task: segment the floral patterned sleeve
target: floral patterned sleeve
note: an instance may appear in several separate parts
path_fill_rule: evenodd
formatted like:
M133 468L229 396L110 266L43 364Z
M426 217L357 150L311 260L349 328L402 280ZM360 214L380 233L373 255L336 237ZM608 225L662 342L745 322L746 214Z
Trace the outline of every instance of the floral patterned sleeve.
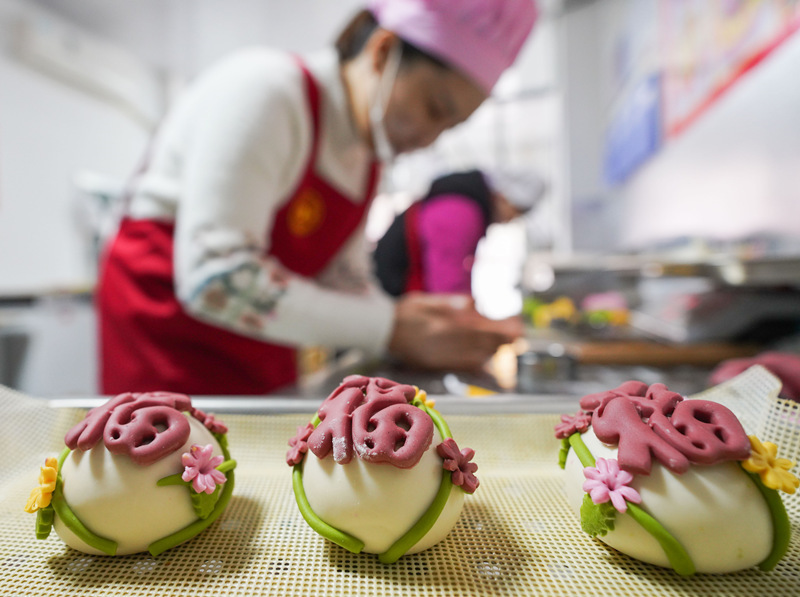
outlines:
M384 349L393 324L393 301L366 284L359 290L331 285L336 275L309 280L285 270L275 259L264 257L275 213L298 180L310 150L310 119L305 108L299 80L289 89L274 90L266 80L263 88L252 84L253 73L247 73L248 86L236 92L236 79L216 91L210 105L197 106L204 117L191 132L191 150L186 157L184 192L176 221L175 248L175 278L178 297L188 314L234 332L275 343L359 347L375 353ZM348 268L350 251L343 249L328 268ZM273 73L277 69L261 67L258 72Z
M245 241L235 247L222 243L227 235L233 241L236 235L210 231L201 235L195 247L205 255L197 258L205 264L194 272L206 271L203 281L192 285L193 293L184 300L185 306L194 316L233 331L268 341L298 345L318 344L342 347L358 347L377 354L387 344L395 306L390 298L356 274L356 267L347 265L346 259L335 260L323 276L348 270L351 275L340 275L338 288L325 287L317 280L308 280L287 270L275 259L257 257L259 251Z

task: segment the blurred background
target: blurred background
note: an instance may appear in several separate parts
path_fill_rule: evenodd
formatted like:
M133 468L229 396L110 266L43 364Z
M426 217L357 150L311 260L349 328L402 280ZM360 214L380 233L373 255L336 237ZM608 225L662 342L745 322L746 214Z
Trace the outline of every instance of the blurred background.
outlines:
M542 17L516 65L503 76L493 95L470 119L424 151L400 158L386 174L368 221L368 240L377 242L395 215L423 193L436 175L455 169L508 164L534 170L547 181L547 194L534 211L513 223L493 226L480 246L473 272L473 294L482 313L499 318L523 311L528 327L527 339L497 357L485 376L438 377L442 391L470 387L518 393L586 393L635 376L648 383L670 380L677 392L703 389L710 369L724 359L776 349L798 352L800 341L800 3L796 0L539 0ZM362 3L349 0L0 0L0 382L36 396L92 395L97 393L96 334L93 301L99 251L115 227L125 186L165 110L195 74L221 56L244 45L262 44L303 53L326 46ZM321 351L307 365L308 378L331 369L337 356Z

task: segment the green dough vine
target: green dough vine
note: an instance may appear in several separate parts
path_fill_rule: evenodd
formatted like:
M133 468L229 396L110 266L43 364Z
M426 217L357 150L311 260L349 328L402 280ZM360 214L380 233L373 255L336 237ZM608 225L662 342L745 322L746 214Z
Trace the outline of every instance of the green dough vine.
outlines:
M673 569L682 576L692 576L696 570L693 562L687 551L677 539L670 533L654 518L638 505L629 502L626 514L634 520L659 543ZM595 459L583 441L580 433L576 432L569 437L569 442L581 463L585 467L593 467L596 463Z
M442 512L449 498L452 485L452 473L443 468L442 479L439 489L430 506L417 522L385 552L379 555L379 561L386 564L395 562L425 536L435 524ZM437 411L428 408L420 400L413 403L428 414L444 440L452 437L449 427Z
M302 462L294 466L292 477L294 494L299 509L303 517L312 529L323 537L344 548L354 553L360 553L364 547L364 543L355 537L337 529L328 524L318 517L309 504L304 490L302 478Z
M194 511L198 518L205 519L213 513L215 506L221 495L221 489L220 484L216 486L212 494L203 493L199 493L193 490L191 481L183 481L181 473L177 473L158 480L156 485L160 487L181 485L186 487L190 490L190 494ZM215 468L225 474L235 469L237 464L235 460L228 459Z
M64 525L86 544L108 555L116 555L117 543L112 540L96 535L84 525L67 504L63 494L63 481L61 473L65 461L71 452L70 448L65 448L60 455L58 461L58 469L55 489L53 493L51 505L55 513Z
M52 504L56 514L64 525L72 531L83 542L107 555L116 555L117 543L112 540L104 538L95 534L82 523L66 503L63 494L61 478L59 474L55 490L53 494Z
M226 508L231 499L235 483L234 471L231 470L226 474L227 480L222 486L222 490L218 500L210 514L204 519L197 520L180 530L154 542L148 546L148 550L154 557L167 550L189 540L210 526L222 513Z
M44 508L42 508L37 511L36 534L37 539L43 540L48 538L54 521L55 513L52 504Z
M565 467L569 452L570 448L569 438L561 438L561 447L559 451L559 458L558 463L560 468L563 470Z
M791 535L791 525L784 505L777 491L766 486L762 483L758 474L744 471L751 479L759 489L767 504L773 525L773 543L771 551L765 559L758 564L760 570L771 571L788 551Z

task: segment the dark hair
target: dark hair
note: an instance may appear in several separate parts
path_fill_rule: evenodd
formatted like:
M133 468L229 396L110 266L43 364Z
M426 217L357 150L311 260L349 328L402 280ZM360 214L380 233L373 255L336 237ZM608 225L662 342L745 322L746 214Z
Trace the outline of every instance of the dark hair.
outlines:
M379 25L373 14L368 10L364 9L354 16L335 41L335 46L341 64L356 57L363 49L369 39ZM447 64L414 46L401 38L399 38L402 44L402 53L401 64L406 65L417 60L426 60L442 68L450 68Z
M492 214L491 201L492 191L488 185L484 173L477 169L457 172L439 177L432 182L427 193L421 200L430 200L442 195L457 194L472 198L480 207L487 226L492 220Z

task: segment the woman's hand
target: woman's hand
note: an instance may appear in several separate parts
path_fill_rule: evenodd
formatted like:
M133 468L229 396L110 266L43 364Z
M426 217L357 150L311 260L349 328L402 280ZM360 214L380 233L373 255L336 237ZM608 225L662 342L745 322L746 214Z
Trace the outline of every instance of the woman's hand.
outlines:
M500 345L512 342L525 333L522 321L518 316L500 320L492 320L484 317L475 310L473 300L467 296L415 293L410 293L397 300L394 326L389 344L389 353L409 366L427 369L478 370L495 352Z

